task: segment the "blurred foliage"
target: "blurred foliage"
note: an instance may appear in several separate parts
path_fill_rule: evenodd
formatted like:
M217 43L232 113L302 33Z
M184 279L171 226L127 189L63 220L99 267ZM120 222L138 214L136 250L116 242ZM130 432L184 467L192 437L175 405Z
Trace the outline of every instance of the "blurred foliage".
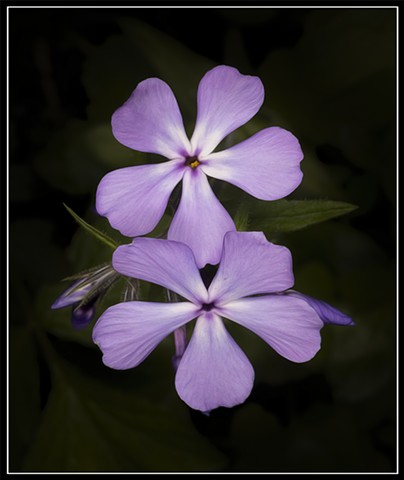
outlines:
M393 472L396 465L396 43L396 9L334 8L199 9L195 8L61 9L10 9L10 421L10 471L15 472ZM300 140L304 153L302 185L286 200L261 202L229 184L213 181L211 186L235 219L239 230L263 230L269 239L288 246L294 257L295 289L331 303L353 317L357 326L348 328L326 326L322 331L322 349L310 363L294 364L277 355L257 336L237 325L227 326L249 357L256 371L256 384L248 401L234 409L216 409L209 417L189 409L176 395L171 360L174 353L173 338L167 338L138 368L124 372L110 370L102 364L100 351L91 341L91 326L79 331L72 329L69 309L51 310L50 306L68 285L60 279L110 260L112 250L81 229L62 206L66 203L86 221L119 243L128 241L95 214L94 197L97 185L104 174L115 168L163 160L159 157L126 149L113 138L109 119L142 79L158 76L170 84L179 102L188 133L192 132L196 111L196 92L199 80L208 68L223 63L238 67L242 73L259 75L265 86L266 100L256 117L228 137L223 146L241 141L264 127L275 125L291 130ZM164 301L164 292L158 287L141 282L141 300ZM122 283L118 283L98 307L94 322L106 307L122 299ZM164 234L170 221L169 210L151 235Z
M200 471L219 469L225 464L225 457L221 454L196 432L189 420L180 410L141 397L136 388L131 392L123 392L99 382L62 361L46 343L43 347L52 366L53 387L43 414L40 428L23 465L23 471L98 471L101 467L103 471L124 471L128 470L145 471L161 471L179 469L186 471L197 465ZM157 456L159 463L154 462Z

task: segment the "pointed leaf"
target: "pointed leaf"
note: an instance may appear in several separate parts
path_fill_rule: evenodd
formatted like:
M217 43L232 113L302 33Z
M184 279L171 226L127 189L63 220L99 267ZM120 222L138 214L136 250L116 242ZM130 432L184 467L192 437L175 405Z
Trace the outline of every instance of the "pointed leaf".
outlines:
M86 222L78 215L71 209L65 204L64 205L67 210L79 224L83 228L89 233L106 245L113 249L117 248L119 244L107 235Z
M349 213L358 208L350 203L326 200L278 200L280 201L267 202L260 208L256 210L256 216L251 220L250 227L251 230L264 230L271 234L293 231Z

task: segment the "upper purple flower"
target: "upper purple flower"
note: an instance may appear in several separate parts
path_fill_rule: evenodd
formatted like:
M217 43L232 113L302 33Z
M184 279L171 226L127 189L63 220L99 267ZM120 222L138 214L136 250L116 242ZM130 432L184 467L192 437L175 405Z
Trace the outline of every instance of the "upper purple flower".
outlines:
M123 168L109 173L99 183L96 198L96 207L99 214L107 217L112 226L126 236L135 237L151 232L162 217L173 189L182 180L182 195L179 206L169 228L168 238L185 243L192 248L199 269L208 263L214 264L219 263L224 234L235 229L234 222L214 194L209 184L207 176L227 181L262 200L273 200L281 198L292 192L301 183L302 175L300 165L303 155L298 141L289 131L276 127L263 129L248 139L223 151L212 153L221 141L229 134L247 122L257 113L263 102L264 90L261 80L257 77L240 74L237 69L227 66L218 66L207 72L199 83L197 98L197 116L193 135L189 141L185 131L181 114L173 92L165 82L157 78L146 79L138 85L128 100L113 114L112 121L113 134L123 145L139 151L159 154L167 158L168 162Z
M324 324L319 312L305 297L288 290L293 286L292 260L289 249L268 242L262 232L230 232L225 235L221 260L216 274L208 288L204 285L193 254L190 248L179 242L147 238L136 238L132 244L118 247L113 256L113 266L120 273L164 286L188 301L174 303L128 302L115 305L106 310L94 327L93 340L102 350L104 364L116 369L127 369L139 365L165 337L193 319L197 319L190 341L178 365L175 383L179 396L192 408L206 412L220 406L231 407L241 403L250 395L255 374L248 359L226 330L222 317L229 319L255 332L283 357L295 362L309 361L320 348L320 330ZM335 317L331 323L349 324L350 319L342 314L340 318ZM325 318L328 313L324 307L322 314Z

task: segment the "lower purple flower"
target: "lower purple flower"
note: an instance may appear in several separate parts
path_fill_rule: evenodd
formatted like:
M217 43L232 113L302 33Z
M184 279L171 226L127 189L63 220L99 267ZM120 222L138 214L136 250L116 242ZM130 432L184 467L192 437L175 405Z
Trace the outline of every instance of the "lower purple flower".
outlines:
M161 285L183 297L185 301L173 303L159 303L135 301L117 304L107 309L97 322L93 331L93 339L103 352L103 362L113 369L128 369L138 366L166 336L196 318L196 322L190 341L179 361L175 381L177 391L182 400L194 409L206 412L221 406L232 407L245 401L253 387L254 371L246 356L225 328L223 318L229 319L256 333L280 355L293 362L304 362L312 359L320 348L320 331L324 324L320 314L306 299L286 292L293 286L292 259L288 248L269 243L262 232L230 232L225 235L221 260L216 275L207 289L204 284L191 249L184 244L174 241L138 237L132 244L118 247L113 256L113 268L122 274Z

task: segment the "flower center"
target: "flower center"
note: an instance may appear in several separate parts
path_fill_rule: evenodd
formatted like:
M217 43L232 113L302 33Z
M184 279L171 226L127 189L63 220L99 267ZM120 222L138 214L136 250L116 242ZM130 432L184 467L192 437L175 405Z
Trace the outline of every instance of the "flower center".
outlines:
M192 156L190 157L186 157L185 164L185 165L190 167L193 169L195 169L200 163L197 156Z
M211 311L214 307L215 306L214 303L205 304L207 303L203 304L201 308L203 311L207 311L207 312Z

